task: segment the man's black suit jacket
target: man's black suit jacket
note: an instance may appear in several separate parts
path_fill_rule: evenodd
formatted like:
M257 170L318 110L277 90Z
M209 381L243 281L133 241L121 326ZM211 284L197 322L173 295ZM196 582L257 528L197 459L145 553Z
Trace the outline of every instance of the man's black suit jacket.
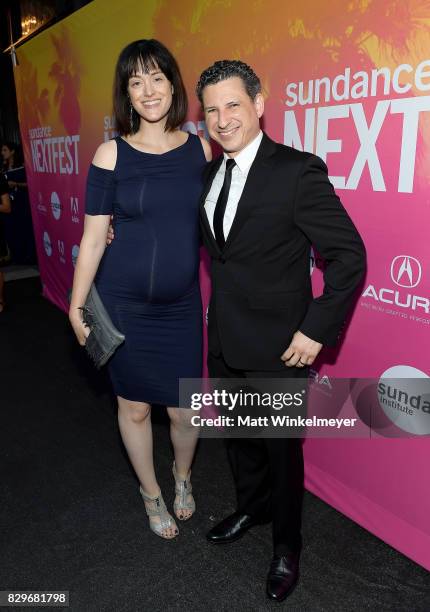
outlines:
M352 298L365 270L365 250L362 240L329 181L326 166L320 158L274 142L264 134L255 159L250 169L231 229L224 248L220 251L211 230L204 207L205 200L222 160L222 156L208 165L205 173L206 187L201 198L201 227L203 242L211 258L212 295L208 315L208 331L209 351L216 355L221 352L230 367L245 370L280 370L286 368L279 356L287 349L295 331L300 330L307 336L325 345L333 346L341 333ZM323 295L313 299L310 274L310 249L312 243L326 262Z

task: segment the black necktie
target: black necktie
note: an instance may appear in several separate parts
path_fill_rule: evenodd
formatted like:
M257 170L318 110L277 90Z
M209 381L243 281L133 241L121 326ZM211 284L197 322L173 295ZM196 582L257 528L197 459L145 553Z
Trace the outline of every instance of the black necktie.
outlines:
M231 182L231 178L232 170L235 165L234 159L228 159L226 162L226 167L224 181L219 195L217 201L214 213L213 223L215 238L221 250L225 245L225 241L223 229L223 223Z

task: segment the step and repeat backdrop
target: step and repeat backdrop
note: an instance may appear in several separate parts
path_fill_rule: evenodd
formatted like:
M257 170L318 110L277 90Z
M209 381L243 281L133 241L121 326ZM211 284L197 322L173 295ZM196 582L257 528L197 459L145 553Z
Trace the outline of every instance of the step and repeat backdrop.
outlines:
M430 143L430 7L420 0L333 0L329 3L302 0L254 2L242 0L146 0L96 0L19 48L15 73L21 130L44 295L65 311L83 228L85 183L88 167L99 143L116 135L111 112L112 71L121 48L135 39L155 37L165 43L177 57L189 92L190 110L183 129L206 136L205 127L193 89L200 72L217 59L238 58L252 65L261 77L267 101L263 127L274 140L315 153L327 162L332 182L363 237L368 251L368 272L341 347L325 352L310 374L312 399L321 406L321 413L337 416L351 401L363 423L372 427L369 439L307 439L305 445L307 488L419 563L430 568L430 493L429 462L430 402L421 385L430 375L430 256L428 230L430 223L429 159ZM315 294L321 292L323 263L313 251L309 259ZM211 285L203 252L201 270L202 295L206 306Z

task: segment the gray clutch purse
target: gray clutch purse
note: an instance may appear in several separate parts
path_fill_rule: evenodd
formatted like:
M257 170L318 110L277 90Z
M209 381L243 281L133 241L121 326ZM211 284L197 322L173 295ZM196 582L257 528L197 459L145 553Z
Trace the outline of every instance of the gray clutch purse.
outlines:
M100 369L110 358L118 347L124 342L125 337L113 324L107 312L93 283L91 287L86 300L84 306L80 307L82 311L84 323L90 328L90 332L86 340L85 348L97 369Z

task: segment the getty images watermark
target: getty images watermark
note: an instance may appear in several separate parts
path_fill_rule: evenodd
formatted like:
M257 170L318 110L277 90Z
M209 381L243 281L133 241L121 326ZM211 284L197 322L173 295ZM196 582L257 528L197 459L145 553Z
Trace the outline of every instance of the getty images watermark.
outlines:
M241 389L237 392L229 392L224 389L201 393L193 393L191 397L191 409L199 410L204 407L213 407L230 412L236 409L261 408L265 412L268 407L276 411L291 408L302 408L305 404L305 391L292 393L286 392L261 392L245 391ZM293 416L286 414L265 414L253 417L249 414L239 414L234 416L220 415L213 417L198 415L191 416L193 425L213 427L247 427L258 428L271 426L276 427L292 427L297 428L312 427L334 427L338 429L343 426L348 427L354 426L358 419L340 418L305 417L300 414Z
M314 376L309 379L246 378L236 379L180 379L180 406L192 409L191 424L199 428L201 437L320 437L343 438L398 437L430 436L430 378L374 379L332 379Z

